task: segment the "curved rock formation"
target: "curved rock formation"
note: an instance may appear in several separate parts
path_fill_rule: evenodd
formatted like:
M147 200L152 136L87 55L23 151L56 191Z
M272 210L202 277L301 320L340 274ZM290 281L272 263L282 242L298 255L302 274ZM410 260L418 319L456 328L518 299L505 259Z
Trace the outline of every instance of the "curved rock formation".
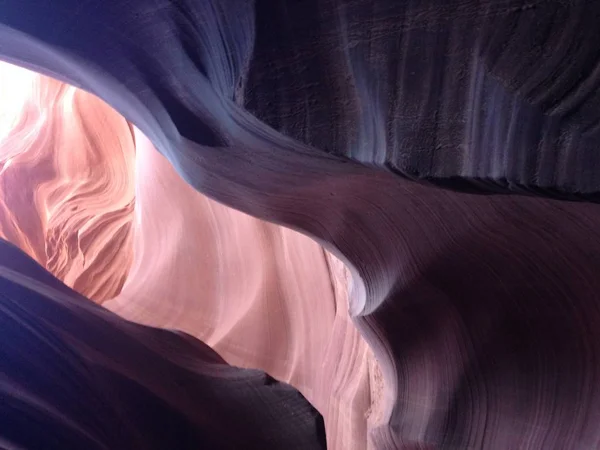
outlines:
M600 446L597 418L600 413L598 303L599 235L598 121L600 4L592 1L556 2L495 1L411 2L320 0L280 4L264 0L85 3L8 0L0 15L0 57L79 86L105 100L141 131L172 166L167 165L140 133L136 133L136 190L133 266L120 294L104 304L127 318L155 326L180 328L207 341L235 365L261 366L301 390L325 416L329 442L333 448L534 448L588 449ZM311 240L253 217L301 231L336 256L330 256ZM206 262L215 272L181 276ZM344 316L346 271L351 279L347 294L351 320Z
M347 271L340 261L307 237L286 228L264 222L210 200L187 185L163 157L153 148L148 139L136 130L136 198L134 264L122 292L114 299L103 303L107 308L132 321L163 328L183 330L208 344L233 365L260 369L298 388L324 416L330 448L367 448L367 413L371 405L371 379L379 374L372 354L348 317Z
M195 449L200 448L229 449L244 448L325 449L322 418L292 387L277 383L262 372L232 368L207 346L185 334L150 328L128 322L81 297L16 248L2 240L0 258L0 284L2 291L0 318L2 345L0 352L0 442L3 448L142 448L155 449L176 448Z
M134 167L135 147L130 128L126 121L100 99L86 92L6 63L0 63L0 100L3 115L0 136L0 236L18 246L69 286L98 302L114 297L120 290L132 261L132 252L120 250L132 247L131 225L134 195Z
M0 173L10 226L0 228L5 238L24 249L64 283L129 320L156 327L181 330L208 343L233 365L260 369L296 387L324 414L331 448L366 448L367 412L371 413L370 379L379 374L371 352L347 316L347 273L342 263L316 243L294 231L256 219L210 200L186 184L139 130L133 134L121 116L93 95L15 66L3 64L1 75L14 89L3 93L2 103L13 105L14 120L7 117L11 109L6 108L4 123L14 125L1 141L6 169ZM26 79L29 89L22 88L19 98L16 79ZM132 186L135 178L135 215ZM15 198L12 192L29 191ZM65 265L77 275L70 277ZM27 245L36 239L37 247ZM123 278L128 282L121 292Z

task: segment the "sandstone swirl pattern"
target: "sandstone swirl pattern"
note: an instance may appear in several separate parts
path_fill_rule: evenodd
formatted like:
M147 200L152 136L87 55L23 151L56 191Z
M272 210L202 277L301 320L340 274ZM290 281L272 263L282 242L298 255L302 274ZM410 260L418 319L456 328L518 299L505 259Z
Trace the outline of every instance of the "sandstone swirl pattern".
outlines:
M592 1L554 2L509 0L408 2L319 0L280 3L263 0L189 1L61 2L5 0L0 11L0 54L3 59L44 73L98 95L138 128L118 145L123 155L135 148L135 205L131 214L131 168L105 169L123 184L84 194L123 195L105 229L123 230L119 239L133 239L133 257L111 249L116 258L134 258L122 289L123 266L106 273L106 286L88 294L122 316L148 325L181 329L206 341L234 365L260 367L298 388L324 415L331 448L587 449L600 447L600 396L599 231L599 109L600 4ZM44 265L53 233L20 231L18 245ZM52 270L73 286L87 273L77 259L63 258ZM318 427L305 426L301 439L318 446ZM98 256L99 239L80 250ZM300 401L304 425L315 415ZM67 221L61 214L56 228L68 233ZM133 350L128 363L141 371ZM302 232L307 238L259 219ZM173 407L185 415L185 407L173 400ZM258 439L269 434L262 423ZM344 315L347 302L352 322ZM89 338L81 327L78 338ZM214 273L202 273L203 263Z
M131 221L134 195L134 166L135 148L130 128L126 121L95 96L47 77L42 76L2 62L0 69L1 100L3 109L2 128L0 132L1 236L18 246L66 283L85 295L101 302L116 295L120 290L132 261L132 253L119 251L132 245Z

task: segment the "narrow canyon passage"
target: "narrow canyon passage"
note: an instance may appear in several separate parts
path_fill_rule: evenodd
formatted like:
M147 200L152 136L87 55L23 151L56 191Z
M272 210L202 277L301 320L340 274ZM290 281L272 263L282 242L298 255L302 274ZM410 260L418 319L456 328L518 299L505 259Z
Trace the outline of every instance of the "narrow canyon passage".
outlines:
M207 343L233 366L262 370L295 387L324 415L329 448L358 449L367 448L367 423L376 411L371 391L380 392L380 374L373 355L348 316L348 273L343 263L306 236L278 225L267 223L215 202L188 186L138 129L93 95L66 84L10 64L0 63L2 133L0 137L2 221L0 236L19 247L68 286L128 320L153 327L180 330Z

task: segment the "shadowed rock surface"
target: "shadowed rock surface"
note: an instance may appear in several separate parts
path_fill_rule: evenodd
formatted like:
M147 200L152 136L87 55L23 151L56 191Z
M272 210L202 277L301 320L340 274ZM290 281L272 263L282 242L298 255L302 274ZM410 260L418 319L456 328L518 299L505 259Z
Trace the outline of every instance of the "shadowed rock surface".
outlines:
M229 449L246 448L317 449L325 448L322 418L295 390L258 371L244 370L231 367L206 345L180 332L154 329L131 323L88 301L67 287L12 245L2 242L0 265L0 319L2 342L0 353L0 435L3 448L142 448Z

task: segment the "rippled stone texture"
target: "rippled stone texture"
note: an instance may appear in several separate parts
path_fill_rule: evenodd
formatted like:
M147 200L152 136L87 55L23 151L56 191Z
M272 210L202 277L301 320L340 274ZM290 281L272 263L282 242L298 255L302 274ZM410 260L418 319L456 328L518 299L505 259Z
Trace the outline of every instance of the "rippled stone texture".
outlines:
M281 3L260 0L124 2L101 4L67 0L58 4L37 0L25 4L9 0L0 14L0 54L2 58L47 73L98 95L142 131L188 184L210 198L256 218L286 226L310 236L346 265L351 281L348 298L352 321L371 348L379 368L365 364L371 399L357 401L355 412L376 403L367 423L370 438L356 444L378 448L596 448L600 443L597 419L600 414L598 308L600 250L598 192L598 73L600 3L593 1L553 2L499 1L318 1ZM232 286L222 299L217 288L205 284L206 298L218 298L204 317L239 324L225 313L241 293ZM133 280L111 304L119 313L146 322L151 313L126 311L130 302L143 302ZM245 334L234 328L223 335L207 325L194 332L224 351ZM177 305L167 307L150 295L144 300L165 309L161 324L194 328ZM283 364L277 369L311 397L314 383ZM291 348L310 348L316 335L297 327L304 340ZM159 262L163 255L133 264L132 273ZM261 312L268 297L249 292ZM256 274L250 269L241 277L249 283ZM172 277L173 291L186 289ZM146 243L137 237L135 247L146 249ZM590 201L568 203L551 197ZM176 217L168 217L173 225L184 226ZM166 227L163 234L182 231ZM232 354L243 365L244 356ZM190 194L189 205L199 204Z
M97 97L79 89L6 63L0 63L0 99L2 107L0 131L0 236L18 246L69 286L100 303L115 296L120 291L132 262L132 220L134 193L134 169L135 147L131 128L123 118Z

